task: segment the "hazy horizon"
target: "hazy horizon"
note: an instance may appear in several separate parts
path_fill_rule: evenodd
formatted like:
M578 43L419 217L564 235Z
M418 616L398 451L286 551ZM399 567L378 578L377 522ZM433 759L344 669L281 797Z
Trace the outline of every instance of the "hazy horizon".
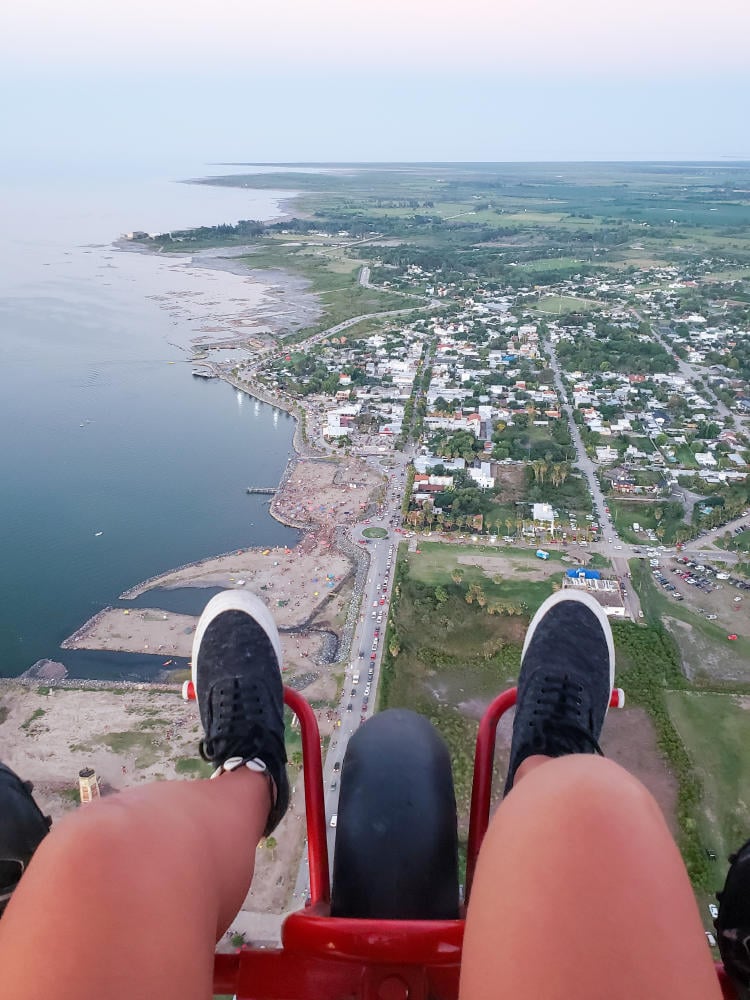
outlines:
M208 15L168 0L112 9L88 0L73 0L62 10L48 0L33 0L2 13L0 77L6 96L0 115L7 160L18 163L148 162L157 168L185 161L316 162L507 162L622 161L750 159L750 147L741 128L750 84L746 40L750 35L750 7L733 0L716 0L710 15L669 0L657 6L638 0L602 9L590 0L574 0L563 8L546 0L507 10L487 0L464 0L460 15L420 0L383 0L375 14L364 9L356 21L346 0L314 0L306 5L280 0L271 7L217 0Z

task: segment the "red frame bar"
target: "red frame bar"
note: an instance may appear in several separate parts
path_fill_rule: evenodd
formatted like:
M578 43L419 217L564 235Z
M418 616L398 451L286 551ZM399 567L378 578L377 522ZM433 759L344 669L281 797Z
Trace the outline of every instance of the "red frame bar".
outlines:
M330 904L330 882L327 843L319 728L313 710L301 694L284 686L284 702L296 715L300 723L303 760L303 769L308 847L308 861L310 880L310 905Z
M516 688L514 687L503 692L494 699L485 712L480 722L476 744L468 839L465 893L465 904L469 899L479 851L489 823L492 776L496 731L499 720L504 713L516 703Z

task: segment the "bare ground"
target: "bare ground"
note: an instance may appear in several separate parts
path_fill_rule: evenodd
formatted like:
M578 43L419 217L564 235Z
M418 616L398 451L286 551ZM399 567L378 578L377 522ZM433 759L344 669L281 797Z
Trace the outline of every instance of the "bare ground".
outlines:
M530 558L526 559L522 557L503 555L501 550L497 555L473 554L462 554L457 557L458 564L474 565L482 569L485 575L490 577L496 574L509 578L522 571L525 581L538 581L545 580L551 577L561 577L563 569L558 561L548 561L532 558L534 553L530 552Z
M210 773L210 767L198 759L197 745L201 732L196 705L183 702L177 690L144 685L87 689L24 686L10 682L0 688L0 758L35 786L34 794L41 808L55 820L78 806L77 777L80 768L92 766L98 775L103 796L113 795L137 785L164 780L192 780ZM265 914L285 912L296 876L304 837L304 796L297 768L290 767L290 781L297 786L289 812L276 831L273 849L262 843L257 852L253 887L241 909ZM336 679L325 675L324 667L319 680L304 689L308 699L337 689ZM330 734L335 716L323 709L319 714L322 735ZM178 765L191 768L189 772L177 771Z

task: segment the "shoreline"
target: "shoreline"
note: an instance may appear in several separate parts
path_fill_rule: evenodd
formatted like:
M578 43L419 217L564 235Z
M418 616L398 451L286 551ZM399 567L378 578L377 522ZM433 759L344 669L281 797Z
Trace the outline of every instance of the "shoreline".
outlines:
M360 591L369 561L367 553L348 543L341 529L360 520L381 480L362 460L323 454L302 439L302 415L306 411L303 403L277 397L271 390L250 385L221 370L216 373L227 385L291 415L295 422L292 450L281 475L268 511L277 522L300 532L294 546L252 546L185 563L140 581L120 594L119 600L133 600L158 589L203 588L250 589L268 604L282 632L311 634L332 633L338 645L336 663L349 652L354 617L353 600ZM160 609L157 597L151 610L105 606L62 641L60 649L89 649L129 653L148 651L164 655L190 656L184 637L193 618ZM127 635L123 635L122 614L128 614ZM350 584L354 594L346 592Z
M335 591L350 578L358 588L367 554L347 544L342 532L333 528L359 519L371 501L379 479L360 460L327 455L307 442L305 430L309 411L302 400L294 400L255 382L250 383L233 376L225 367L203 360L216 376L235 389L294 418L292 447L269 507L269 513L279 523L300 533L294 545L281 550L258 544L182 564L135 583L120 594L119 601L133 600L157 588L246 586L264 591L265 603L280 582L267 577L266 555L287 574L289 560L299 561L299 574L289 570L289 583L299 575L300 590L275 598L279 609L291 602L297 612L292 627L315 622L328 602L320 599L322 591L304 594L304 573L316 580L315 551L337 570ZM277 350L282 334L314 323L323 310L307 279L281 270L253 269L251 260L255 247L250 244L169 252L124 238L113 242L117 250L166 257L200 269L224 271L263 285L263 303L242 320L249 325L231 329L221 340L221 347L250 350L249 340L260 341ZM133 617L117 624L125 609L106 605L62 641L60 649L105 649L112 652L159 651L167 655L184 653L179 616L161 613L156 599L151 634L145 637L140 613L133 608ZM291 217L290 207L298 194L292 193L277 201L278 212L270 222ZM282 310L263 328L262 316L271 299L282 300ZM330 627L341 641L349 631L350 608L344 607L339 628ZM203 337L194 337L188 350L195 362L200 349L212 349ZM155 618L168 622L172 635L166 635ZM342 469L356 482L339 482ZM258 280L260 275L276 279L276 284ZM335 589L327 579L324 589ZM358 489L355 498L347 487Z

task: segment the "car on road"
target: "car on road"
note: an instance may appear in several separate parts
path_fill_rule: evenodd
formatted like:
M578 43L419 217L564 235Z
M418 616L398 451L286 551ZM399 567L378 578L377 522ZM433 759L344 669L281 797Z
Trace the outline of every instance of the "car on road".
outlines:
M340 761L336 761L333 768L334 772L336 772L340 771L341 767L341 763Z
M368 683L365 688L364 691L364 697L365 699L369 697L370 691L370 684Z
M330 822L330 827L332 828L336 828L337 826L337 814L333 814L331 817Z
M715 904L711 903L708 906L709 912L712 918L715 919L718 917L718 908Z
M350 712L353 710L353 704L351 703L350 702L347 706L347 711Z
M330 790L333 791L337 788L337 781L333 780L330 785Z
M735 641L738 639L738 635L733 633L727 635L727 639L730 641Z

